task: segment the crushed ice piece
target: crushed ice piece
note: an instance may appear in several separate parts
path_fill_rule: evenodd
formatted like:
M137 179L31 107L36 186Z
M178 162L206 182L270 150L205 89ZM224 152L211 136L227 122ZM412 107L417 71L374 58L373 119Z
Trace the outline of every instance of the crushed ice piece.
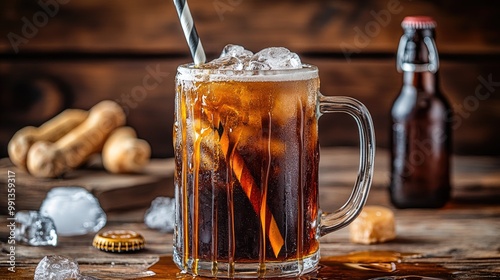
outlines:
M257 61L250 61L247 67L246 66L246 70L256 70L254 71L261 70L271 70L271 66L263 62Z
M152 201L151 206L146 212L144 219L145 224L150 228L159 230L163 232L171 232L174 230L175 220L175 199L168 197L157 197Z
M253 71L260 70L275 70L298 69L302 68L302 63L298 55L283 47L272 47L264 49L255 54L241 46L237 45L227 44L221 53L220 57L200 66L201 68L206 69L233 70L249 70Z
M213 60L205 64L201 65L201 68L208 69L233 70L242 70L245 68L253 54L251 51L244 49L244 47L237 45L228 44L224 48L219 58Z
M57 230L57 234L63 236L83 235L89 233L94 233L100 230L106 223L107 218L97 199L89 192L85 188L73 186L71 187L57 187L49 191L40 208L40 213L51 218L54 222Z
M213 60L207 63L200 66L201 68L206 69L211 69L230 70L243 70L245 67L245 62L240 59L236 57L229 56L225 56Z
M261 50L257 53L251 58L249 66L247 70L275 70L296 69L300 69L302 65L301 61L298 55L285 48L281 47L272 47Z
M55 226L53 220L49 217L44 216L36 211L18 211L15 216L16 222L15 239L18 241L24 242L32 246L46 246L50 245L55 246L57 245L57 235Z
M56 280L75 279L79 279L80 273L79 267L77 262L70 258L54 255L46 256L41 260L37 266L35 271L34 280Z
M251 51L247 50L242 46L230 44L229 44L224 47L224 48L220 56L221 58L224 57L232 57L239 58L244 60L248 60L254 55Z

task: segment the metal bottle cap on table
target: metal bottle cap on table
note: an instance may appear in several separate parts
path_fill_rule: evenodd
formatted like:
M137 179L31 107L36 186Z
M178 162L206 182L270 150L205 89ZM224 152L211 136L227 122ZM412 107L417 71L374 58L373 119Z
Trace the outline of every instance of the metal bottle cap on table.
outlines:
M144 237L140 234L136 232L129 230L113 230L99 233L94 237L93 242L93 246L101 250L109 252L128 252L137 251L143 249L145 245L145 241Z

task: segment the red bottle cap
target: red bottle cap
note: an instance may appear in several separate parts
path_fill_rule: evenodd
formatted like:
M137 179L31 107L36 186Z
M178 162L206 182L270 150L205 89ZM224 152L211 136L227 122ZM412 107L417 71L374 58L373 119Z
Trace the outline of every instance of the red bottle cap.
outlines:
M408 16L403 19L401 26L406 29L406 28L415 29L427 29L434 28L436 27L436 23L432 17L426 16Z

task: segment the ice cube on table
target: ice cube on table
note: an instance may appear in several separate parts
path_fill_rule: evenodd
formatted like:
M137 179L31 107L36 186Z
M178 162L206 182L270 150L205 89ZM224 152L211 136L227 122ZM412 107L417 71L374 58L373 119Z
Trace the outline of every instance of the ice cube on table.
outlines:
M77 261L67 257L55 255L46 256L40 261L35 270L34 280L65 280L69 279L84 280L98 280L97 278L90 276L80 274L80 270Z
M46 256L41 260L37 266L35 271L34 280L56 280L75 279L79 279L80 273L79 267L77 262L73 259L61 256L54 255L50 256Z
M146 212L144 219L145 224L150 228L159 230L163 232L171 232L174 230L175 220L175 199L168 197L157 197L152 201L151 206Z
M270 47L262 50L255 54L250 60L247 70L277 70L294 69L298 69L302 68L302 64L299 56L287 49L282 47Z
M56 246L57 244L57 236L56 229L54 223L52 219L43 215L36 211L20 211L15 214L16 224L15 239L22 242L26 243L32 246L45 246L49 245Z
M89 233L94 233L100 230L106 223L107 218L97 199L92 194L82 187L72 186L70 187L57 187L49 191L41 206L40 211L41 214L49 217L54 221L58 235L63 236L83 235Z

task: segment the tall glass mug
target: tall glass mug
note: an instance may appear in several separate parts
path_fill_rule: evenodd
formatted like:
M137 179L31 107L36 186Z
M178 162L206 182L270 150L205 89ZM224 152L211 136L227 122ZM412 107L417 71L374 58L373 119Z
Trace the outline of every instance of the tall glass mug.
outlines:
M372 121L367 110L360 102L348 97L325 97L319 91L318 68L311 65L305 65L300 69L283 70L237 71L228 70L198 69L189 64L178 67L176 82L176 93L174 135L175 161L176 228L174 234L174 261L181 270L190 274L212 277L279 277L300 275L314 270L319 261L319 237L343 227L352 221L362 209L368 195L371 182L375 145ZM318 206L318 170L319 160L318 119L323 113L344 112L354 117L359 127L361 156L359 173L351 196L341 208L328 214L322 213Z

